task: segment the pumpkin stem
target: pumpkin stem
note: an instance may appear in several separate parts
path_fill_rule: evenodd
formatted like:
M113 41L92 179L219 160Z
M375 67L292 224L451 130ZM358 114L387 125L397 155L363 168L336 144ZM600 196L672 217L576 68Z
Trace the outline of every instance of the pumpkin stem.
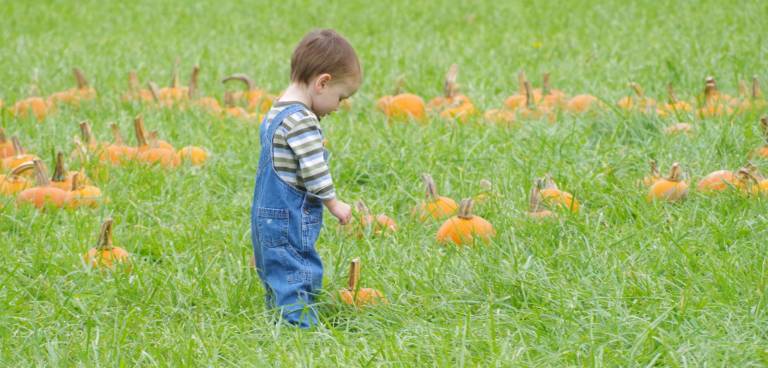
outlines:
M762 96L762 94L759 86L759 82L757 76L755 75L752 80L752 99L756 99Z
M361 270L361 262L359 256L350 262L350 266L348 282L348 289L354 292L357 288Z
M236 103L233 92L229 91L226 91L224 95L224 102L225 106L231 108L236 106Z
M430 174L424 173L422 176L422 180L426 188L426 198L429 200L436 200L438 197L438 193L436 188L436 184Z
M400 94L405 86L405 79L404 75L399 75L395 82L395 87L392 94L393 96L396 95Z
M170 86L173 88L177 88L179 85L179 80L178 69L180 61L179 57L174 62L172 70L171 82Z
M540 189L550 189L559 190L558 186L552 178L551 174L547 173L541 180L541 185Z
M82 140L89 146L95 143L95 138L92 131L91 127L88 121L84 121L79 124L81 133Z
M529 212L534 213L541 211L540 196L540 188L543 184L542 179L538 178L534 180L534 182L530 194L529 208Z
M459 210L457 217L461 218L462 219L471 219L474 217L472 213L472 209L474 204L474 201L470 198L466 198L460 201Z
M188 90L188 97L190 100L193 99L197 90L198 78L200 69L198 65L195 65L191 73L190 78Z
M71 191L73 192L78 190L79 188L79 172L77 172L73 175L72 180Z
M670 170L670 173L667 179L668 181L677 182L681 181L681 170L680 166L678 162L674 162Z
M529 81L525 81L524 84L526 101L526 105L529 109L533 109L534 107L534 99L530 83Z
M649 163L650 169L650 173L652 177L660 177L660 173L657 166L657 162L654 160L650 160Z
M47 171L42 161L40 160L34 160L33 162L35 171L36 179L36 183L38 187L46 187L50 185L50 181L48 177Z
M371 215L371 211L370 210L362 200L359 200L355 202L355 206L358 212L365 216L370 215Z
M100 231L98 241L96 248L102 251L106 250L110 250L113 248L112 235L112 227L113 221L110 217L103 222Z
M64 182L66 179L66 175L63 160L64 156L62 152L58 152L56 155L54 171L51 177L51 181L56 182Z
M114 122L110 124L110 127L112 132L114 143L117 145L124 145L124 141L122 136L120 130L119 126L115 123Z
M526 84L526 75L524 71L520 70L518 73L518 92L521 96L526 94L525 82Z
M143 118L140 114L134 119L134 129L138 147L147 146L147 141Z
M79 68L75 67L74 69L73 67L73 72L77 81L78 89L84 89L88 87L88 83L83 73Z
M13 136L11 139L14 150L17 156L24 155L25 151L20 142L17 136Z
M452 64L449 68L445 78L444 87L444 93L446 98L451 98L455 96L458 91L457 79L458 73L458 64Z
M634 91L637 96L641 98L644 97L644 93L641 87L638 83L632 82L630 82L629 85L630 88Z
M245 84L246 87L248 91L252 91L255 90L255 85L252 79L247 76L246 74L239 73L228 76L223 79L222 79L221 83L225 84L230 81L239 81Z
M7 142L7 137L6 137L4 129L1 126L0 128L0 144L6 144Z
M765 140L768 145L768 115L764 116L760 119L760 121L761 129Z
M550 92L550 85L549 81L550 75L548 72L543 74L542 81L542 96L547 96Z
M715 80L713 77L710 76L706 78L705 83L705 88L704 93L705 99L705 103L710 104L717 93L717 88Z
M138 79L137 73L134 71L130 71L128 75L129 92L130 91L138 91L140 88L140 83Z
M9 176L13 177L18 176L24 172L31 170L35 168L35 165L33 161L29 161L24 163L17 166L11 171Z
M678 102L678 98L676 96L672 83L669 83L667 87L668 96L669 100L670 103L674 104Z
M158 86L153 82L151 81L147 83L148 88L154 100L159 103L160 101L160 94Z

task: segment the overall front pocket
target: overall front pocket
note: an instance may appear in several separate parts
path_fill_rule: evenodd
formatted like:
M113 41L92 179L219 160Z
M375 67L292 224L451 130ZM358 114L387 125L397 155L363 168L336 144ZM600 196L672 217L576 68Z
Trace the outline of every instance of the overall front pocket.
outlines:
M258 234L258 239L262 246L269 247L275 247L289 244L289 213L287 209L281 209L265 208L259 207L256 212L256 222Z

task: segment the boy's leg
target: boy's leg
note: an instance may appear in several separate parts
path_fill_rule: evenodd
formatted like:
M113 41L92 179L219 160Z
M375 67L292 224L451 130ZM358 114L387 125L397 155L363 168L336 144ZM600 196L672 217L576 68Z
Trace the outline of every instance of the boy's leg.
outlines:
M317 312L314 307L316 289L312 279L312 273L307 264L307 260L298 253L290 244L270 248L264 248L262 253L265 265L264 280L267 287L272 290L274 298L274 305L280 308L284 320L302 328L308 328L317 324Z

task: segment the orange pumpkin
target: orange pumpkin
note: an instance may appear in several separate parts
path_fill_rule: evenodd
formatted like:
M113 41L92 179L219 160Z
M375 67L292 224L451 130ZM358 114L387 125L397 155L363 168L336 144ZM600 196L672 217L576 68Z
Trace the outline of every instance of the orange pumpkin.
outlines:
M425 201L418 204L412 211L414 215L418 216L418 219L423 222L429 219L442 219L454 215L459 207L454 200L450 198L441 196L438 193L433 179L430 174L422 174L422 180L426 188L426 197Z
M178 151L177 155L180 161L188 161L194 166L202 166L207 160L209 155L207 151L203 148L195 146L187 146Z
M569 210L574 213L578 212L581 204L575 199L571 193L560 190L549 174L547 174L540 182L541 185L540 190L540 194L542 201L546 204L555 206Z
M25 153L25 151L17 137L13 136L11 139L14 149L15 153L11 156L5 157L0 163L0 169L11 170L19 165L29 161L40 159L36 155L30 154Z
M52 110L54 108L44 98L38 97L28 97L15 103L10 110L12 115L24 119L33 115L38 121L44 120Z
M51 105L61 105L63 104L75 106L79 106L82 101L92 100L95 99L97 94L94 88L90 87L87 80L82 72L79 68L73 68L73 72L77 83L77 87L52 94L48 99Z
M180 159L172 147L163 146L157 138L157 133L152 131L149 135L149 143L143 138L141 139L137 157L137 161L144 162L150 164L158 164L165 168L173 168L180 165Z
M369 306L379 304L389 304L383 293L378 290L370 288L358 288L358 284L361 271L361 263L359 258L356 258L351 261L348 282L348 287L340 290L339 292L341 301L346 304L360 308L361 307Z
M102 224L98 240L96 247L90 249L84 254L83 259L86 265L96 268L102 269L106 268L110 269L114 269L116 265L121 264L130 265L130 255L125 249L113 245L112 230L113 221L110 217Z
M567 102L565 108L568 111L572 113L584 113L592 110L595 106L599 105L598 99L594 96L587 94L582 94L571 97Z
M115 122L110 125L113 136L113 144L106 145L105 149L100 152L99 159L102 162L108 162L114 165L119 165L134 159L136 157L138 148L125 145L124 141L120 132L119 127Z
M271 107L274 97L270 95L266 92L257 88L251 78L244 74L238 73L227 77L222 80L223 85L231 81L240 81L245 85L246 90L239 92L232 92L231 95L233 105L244 101L247 112L252 112L267 113Z
M57 188L64 190L70 190L72 186L72 178L76 175L80 174L80 181L84 183L88 181L83 172L72 171L68 172L65 169L63 161L64 153L58 152L56 156L54 171L51 177L50 181L50 185Z
M483 117L485 121L491 122L491 123L509 126L513 126L515 122L516 118L515 112L507 109L492 109L485 112Z
M700 180L697 185L697 190L704 193L711 192L719 192L737 186L737 182L738 180L733 172L729 170L718 170L707 175Z
M34 163L30 161L23 164L19 165L7 175L0 175L0 195L9 196L13 196L26 189L32 187L32 183L28 179L21 175L24 172L34 169Z
M8 140L2 127L0 127L0 160L10 156L13 156L15 152L14 147L12 141Z
M24 204L31 204L40 209L50 206L60 208L66 205L70 198L70 192L51 186L43 165L41 160L34 160L34 167L36 178L36 186L31 188L26 189L20 192L17 197L17 203L21 205Z
M703 102L697 111L698 116L703 117L711 117L716 116L729 115L733 113L734 109L730 106L733 100L731 96L722 93L718 90L714 77L706 77L704 93L702 97Z
M534 219L541 219L554 217L555 213L551 211L544 208L541 204L542 197L541 199L540 188L544 185L541 179L536 179L532 187L530 195L528 216Z
M71 208L86 207L96 208L98 205L102 195L101 190L97 187L86 184L80 180L80 173L75 173L71 180L72 185L70 189L70 199L67 205Z
M355 206L360 215L359 225L361 234L370 233L378 235L388 232L397 232L397 225L394 220L384 214L373 215L370 210L363 201L356 201Z
M679 163L675 162L672 166L668 177L657 180L649 189L647 200L650 202L655 200L678 201L684 199L688 192L688 184L682 179Z
M402 93L392 96L384 96L377 101L377 108L385 114L390 120L403 121L411 119L417 121L424 121L426 117L425 101L420 96L409 93Z
M486 220L478 216L472 214L473 201L470 197L461 201L459 211L457 215L445 221L438 231L436 237L437 241L442 244L449 242L453 242L456 246L465 245L472 245L476 238L487 243L491 237L495 236L495 231L492 225Z
M173 67L170 86L157 89L156 98L160 105L169 107L179 103L185 102L188 98L189 94L189 88L181 85L180 82L178 72L178 67L179 61L177 60ZM150 88L151 91L154 88Z
M224 99L225 108L222 110L224 117L240 118L247 119L251 117L251 115L246 109L242 107L237 105L233 93L228 91L229 92L225 92Z
M515 94L508 97L504 102L505 107L513 111L517 110L519 108L526 107L529 102L536 104L537 99L535 92L532 96L533 100L528 95L528 93L525 87L527 80L525 72L521 70L518 73L518 92ZM539 94L538 99L542 98Z
M471 100L466 96L458 93L459 87L456 82L458 75L458 68L457 64L452 64L446 74L444 85L444 96L434 98L427 104L427 110L438 113L442 118L455 119L461 122L466 122L469 118L478 112Z
M655 112L657 103L654 99L645 96L643 91L639 84L632 82L628 85L634 92L636 96L626 96L620 99L617 103L619 108L629 111L637 111L647 113Z
M691 112L693 110L691 105L684 101L678 100L674 91L672 84L669 84L667 88L669 102L665 104L660 106L657 110L657 114L662 117L674 114Z

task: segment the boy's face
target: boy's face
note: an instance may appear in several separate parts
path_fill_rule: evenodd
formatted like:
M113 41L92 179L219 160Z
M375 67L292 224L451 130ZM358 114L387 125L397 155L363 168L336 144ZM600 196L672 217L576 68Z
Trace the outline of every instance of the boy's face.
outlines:
M321 74L315 80L311 87L312 109L320 118L337 110L341 102L355 93L360 86L361 82L359 77L349 77L339 80L333 80L330 74Z

